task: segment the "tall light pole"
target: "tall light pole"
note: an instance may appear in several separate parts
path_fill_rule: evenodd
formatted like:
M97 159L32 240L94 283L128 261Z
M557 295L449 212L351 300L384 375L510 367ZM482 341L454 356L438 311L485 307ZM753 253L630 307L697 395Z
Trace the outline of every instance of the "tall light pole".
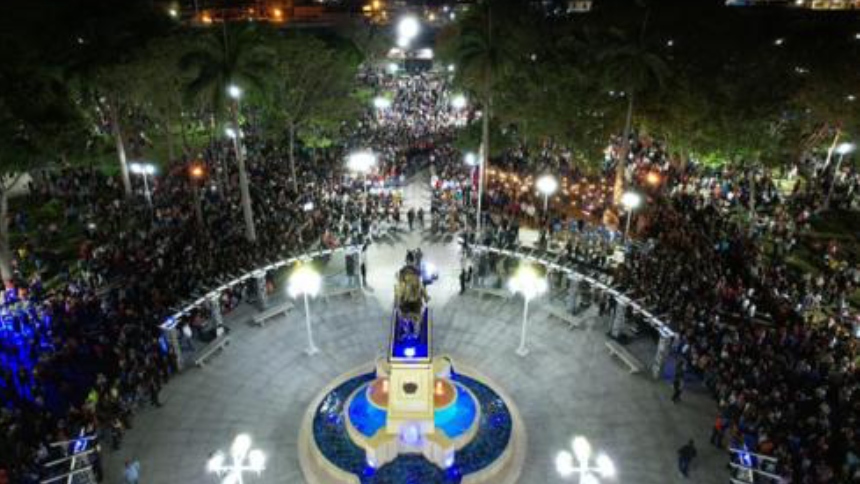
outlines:
M196 163L189 166L189 176L191 180L192 189L194 197L195 211L195 216L200 227L204 227L204 222L202 212L202 203L199 183L201 183L206 174L206 170L202 164Z
M544 215L547 216L548 206L548 197L555 193L558 187L558 181L551 175L544 175L537 179L536 183L537 189L544 195Z
M470 174L470 178L468 186L470 191L469 192L469 196L465 197L467 205L472 206L471 193L471 189L475 174L474 172L479 164L478 158L476 154L472 152L467 152L464 156L464 160L465 164L471 168Z
M520 344L516 351L519 356L525 357L529 351L526 345L526 340L528 321L528 309L530 301L546 292L548 288L547 280L538 274L532 265L521 265L513 277L508 281L509 290L513 293L520 293L524 299L524 308Z
M145 194L145 198L150 209L152 209L152 199L148 181L148 177L155 175L156 169L154 165L150 163L144 163L134 162L129 165L130 172L142 176L144 185Z
M349 170L357 174L362 174L365 194L364 206L367 207L368 201L368 197L367 176L377 162L377 157L371 150L361 150L349 154L347 158L347 166Z
M621 203L627 212L627 219L623 236L623 241L626 243L630 226L633 211L641 205L642 201L642 197L638 193L632 192L625 192L621 198Z
M216 473L219 477L224 476L222 484L244 484L243 475L246 472L256 472L258 476L265 470L265 454L261 451L257 449L251 449L252 443L251 437L246 434L239 434L233 441L230 451L231 463L226 463L227 458L223 452L219 451L210 457L207 463L207 470L211 473Z
M240 102L243 92L241 88L234 84L230 84L227 88L227 93L234 101L232 108L232 127L226 130L227 135L233 139L234 148L239 168L239 180L242 210L247 232L246 236L250 242L256 241L256 232L250 200L249 182L245 165L244 155L241 142L242 134L239 120L240 110Z
M832 195L836 182L836 178L841 169L841 165L846 155L854 151L855 147L854 143L841 143L836 149L837 154L839 154L839 158L835 167L832 181L831 181L825 201L824 206L825 210L829 208Z
M579 484L599 484L598 475L603 478L613 478L617 473L613 462L607 455L602 453L597 455L594 466L590 465L592 453L591 445L585 437L577 436L571 442L571 451L566 450L560 451L555 460L556 469L560 476L564 478L579 475Z
M309 355L313 355L319 352L319 350L314 343L312 329L308 297L314 297L319 294L321 287L321 276L308 265L304 264L296 269L290 277L289 282L288 291L291 297L295 299L299 296L303 296L305 309L307 336L308 336L308 347L305 352Z

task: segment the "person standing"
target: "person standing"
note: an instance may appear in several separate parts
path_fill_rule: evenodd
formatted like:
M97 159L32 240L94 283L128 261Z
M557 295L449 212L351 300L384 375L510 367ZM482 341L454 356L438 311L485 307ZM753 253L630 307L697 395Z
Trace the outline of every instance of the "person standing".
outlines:
M139 484L140 466L139 462L135 460L136 461L126 461L124 475L126 484Z
M696 456L697 452L693 441L691 438L687 444L678 449L678 467L680 472L685 478L689 477L689 468L692 461Z
M407 214L408 226L410 231L410 233L413 229L415 218L415 212L414 207L408 210Z
M467 273L465 268L462 268L460 274L459 273L460 292L461 296L464 293L466 289Z
M424 229L425 225L424 220L424 212L423 207L419 207L417 214L419 225L421 229Z

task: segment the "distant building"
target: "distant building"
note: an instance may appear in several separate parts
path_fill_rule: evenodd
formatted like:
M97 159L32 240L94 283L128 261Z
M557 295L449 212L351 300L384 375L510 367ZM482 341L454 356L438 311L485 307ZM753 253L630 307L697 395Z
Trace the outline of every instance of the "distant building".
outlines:
M726 5L731 6L749 6L756 7L775 6L806 9L817 10L860 10L860 0L726 0Z
M593 3L592 0L568 0L568 13L585 13L590 11Z

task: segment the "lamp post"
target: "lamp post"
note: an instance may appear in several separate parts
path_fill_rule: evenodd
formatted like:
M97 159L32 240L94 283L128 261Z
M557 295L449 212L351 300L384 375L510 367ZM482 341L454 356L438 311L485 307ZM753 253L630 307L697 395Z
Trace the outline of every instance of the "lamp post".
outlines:
M626 244L631 221L632 212L642 204L642 197L638 193L632 192L625 192L621 198L621 203L627 212L627 219L623 236L623 240Z
M234 148L239 169L239 185L242 202L242 209L246 227L248 240L252 242L256 241L256 233L253 214L251 204L244 202L251 199L250 195L249 182L245 166L245 161L241 141L242 136L239 117L241 107L240 102L243 92L241 88L234 84L230 84L227 88L227 93L234 101L232 111L232 127L225 130L228 136L234 140Z
M314 297L319 294L321 287L321 278L319 274L312 269L309 265L303 264L296 269L290 277L289 282L288 291L291 297L295 299L299 296L303 296L305 309L306 321L306 326L308 338L308 347L305 352L309 355L313 355L319 352L319 350L314 343L311 322L308 297Z
M832 181L831 181L825 201L824 206L825 210L829 208L834 187L836 183L836 178L841 169L841 165L846 155L854 151L855 147L854 143L842 143L835 148L838 155L839 153L839 158L835 167Z
M367 207L368 194L367 179L368 174L377 161L377 157L372 151L366 150L350 153L347 158L347 166L349 170L355 173L363 175L365 196L364 206Z
M471 206L472 202L471 197L472 184L474 180L474 170L478 167L479 163L478 157L475 153L471 152L467 152L464 156L464 160L465 164L471 168L469 184L467 185L468 189L468 196L464 197L467 205Z
M551 175L544 175L537 179L536 184L537 188L544 196L544 215L547 216L548 204L548 197L554 193L558 187L558 183L556 179Z
M532 265L521 265L514 276L509 282L509 290L513 293L521 293L524 299L524 308L520 344L516 351L519 356L525 357L529 351L526 345L526 340L528 321L528 309L530 301L546 292L548 288L547 280L538 274Z
M420 32L421 26L419 21L416 17L410 16L401 18L397 25L397 46L405 49L409 47L413 40L417 37Z
M207 463L207 470L211 473L216 473L219 477L224 476L222 484L244 484L243 475L246 472L256 472L258 476L265 470L265 454L261 451L257 449L251 449L252 441L249 435L245 434L239 434L234 440L231 446L230 452L231 464L226 463L227 458L223 452L219 451L210 457Z
M199 184L205 177L206 171L202 164L192 164L189 169L189 175L194 195L195 213L196 220L200 227L204 227L204 222L202 212L202 203Z
M591 445L585 437L575 436L571 443L571 451L563 450L557 456L555 462L557 471L561 477L567 478L578 474L580 484L600 484L597 475L603 478L613 478L617 473L613 462L604 452L597 455L594 466L590 465L592 453Z
M149 188L148 177L154 175L156 171L155 166L150 163L142 163L134 162L129 165L129 168L132 173L142 176L144 185L145 194L145 198L150 209L152 208L152 202L151 193Z

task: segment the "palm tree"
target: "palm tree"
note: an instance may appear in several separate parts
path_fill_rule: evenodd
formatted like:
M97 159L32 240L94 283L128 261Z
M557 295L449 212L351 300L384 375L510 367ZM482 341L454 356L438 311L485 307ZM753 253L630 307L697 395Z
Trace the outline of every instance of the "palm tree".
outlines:
M618 204L624 189L626 168L635 102L637 98L649 89L662 86L668 74L669 68L662 58L645 47L643 36L636 42L630 42L620 35L614 34L616 40L604 50L597 54L597 60L605 65L606 82L622 86L627 103L624 128L622 138L622 148L617 163L614 190L615 203Z
M453 36L442 41L442 48L455 63L460 81L478 95L482 108L482 155L479 168L479 186L477 231L481 229L480 213L484 174L489 161L490 147L490 127L494 88L498 81L502 77L513 67L517 57L516 52L528 52L530 44L527 34L528 29L520 28L529 16L526 3L513 0L483 0L472 9L457 26Z
M272 54L259 40L259 32L252 26L241 24L225 24L222 31L213 30L210 35L205 36L198 48L187 53L180 60L180 68L194 73L192 80L185 87L185 93L188 98L202 97L208 101L214 119L225 120L228 114L235 134L234 144L238 167L241 202L246 231L246 239L251 242L257 241L246 165L241 145L238 98L231 103L228 96L228 88L233 85L240 86L245 90L252 89L263 92L265 84L265 75L269 72Z

